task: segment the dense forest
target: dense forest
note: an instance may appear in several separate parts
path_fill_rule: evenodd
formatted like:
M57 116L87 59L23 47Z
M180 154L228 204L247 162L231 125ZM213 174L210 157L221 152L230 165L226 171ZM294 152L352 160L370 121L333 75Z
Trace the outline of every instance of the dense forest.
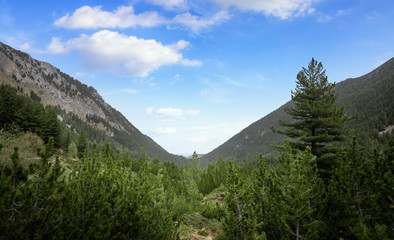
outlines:
M57 113L60 109L43 107L31 93L29 97L17 94L18 90L4 85L0 87L0 239L205 239L394 239L393 199L394 139L388 135L388 141L370 143L368 147L360 146L345 125L358 115L344 115L347 106L336 106L337 97L333 90L336 85L328 83L321 64L312 59L311 63L298 74L297 89L291 94L295 105L287 107L285 112L297 122L279 121L287 130L273 129L279 134L285 135L289 138L284 145L276 145L281 154L274 162L261 156L258 160L231 162L218 158L216 162L202 168L197 153L186 163L163 162L156 158L150 159L145 152L136 154L107 141L92 141L88 128L70 129L65 126L68 120L59 121ZM88 121L101 121L89 115Z

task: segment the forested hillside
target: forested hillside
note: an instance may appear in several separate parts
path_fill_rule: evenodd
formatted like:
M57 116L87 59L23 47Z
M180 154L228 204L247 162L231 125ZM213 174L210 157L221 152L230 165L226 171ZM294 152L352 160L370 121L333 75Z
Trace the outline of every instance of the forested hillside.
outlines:
M99 142L109 141L127 148L131 151L138 153L144 150L151 157L158 157L164 161L174 161L180 163L185 160L183 157L170 154L150 138L142 133L134 126L119 112L104 101L104 100L93 87L89 87L49 64L31 58L28 54L14 49L0 42L0 83L10 85L18 89L20 94L28 95L33 99L40 101L45 106L52 106L57 108L56 112L60 118L67 120L61 124L68 127L77 133L84 128L90 139Z
M394 125L394 57L371 72L363 76L357 78L345 80L336 84L335 91L338 95L337 105L349 105L348 112L349 116L357 112L358 117L347 125L348 128L353 129L353 134L359 136L358 139L362 145L369 144L373 139L379 142L387 142L394 132L388 131L384 134L378 132L383 132L386 128L391 130L390 126ZM284 108L292 106L292 102L290 101L285 104L276 110L252 124L209 153L201 157L204 164L215 162L220 156L227 160L235 160L257 158L260 154L264 154L265 158L275 160L279 153L275 148L270 146L270 144L284 144L285 138L283 135L275 134L270 127L279 128L278 120L291 121L290 116L285 113Z

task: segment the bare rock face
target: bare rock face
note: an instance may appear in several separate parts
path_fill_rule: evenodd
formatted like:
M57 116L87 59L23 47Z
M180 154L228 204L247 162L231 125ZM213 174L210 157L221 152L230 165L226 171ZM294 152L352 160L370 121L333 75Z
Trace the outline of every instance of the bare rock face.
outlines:
M130 134L136 129L129 123L129 126L123 126L129 122L118 112L105 102L95 89L84 84L62 72L58 69L48 63L39 61L34 59L29 55L14 49L4 44L0 43L0 69L4 75L8 76L13 81L7 83L16 86L22 87L27 94L32 90L40 97L44 105L62 106L60 107L67 112L71 112L79 116L81 119L86 120L87 115L98 117L102 119L114 128L120 131L125 131ZM108 128L103 130L109 131Z

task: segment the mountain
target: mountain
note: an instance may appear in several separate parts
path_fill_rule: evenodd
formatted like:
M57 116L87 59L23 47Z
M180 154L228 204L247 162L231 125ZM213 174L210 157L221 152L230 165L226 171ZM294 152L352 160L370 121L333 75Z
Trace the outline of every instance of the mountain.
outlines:
M14 49L0 42L0 83L8 84L16 88L22 93L40 101L46 106L54 106L57 110L59 119L75 119L71 122L83 122L85 126L91 129L92 135L100 135L103 140L109 139L137 153L145 151L150 158L157 157L163 161L174 161L180 163L186 158L174 155L169 153L155 142L149 137L143 134L134 126L118 111L105 102L98 92L92 87L86 85L64 73L50 64L34 59L26 53ZM66 126L76 131L77 127L68 122Z
M359 140L367 142L367 139L377 139L380 141L385 141L393 134L394 122L394 57L371 72L363 76L352 79L352 78L339 82L335 87L335 92L338 94L337 105L350 105L346 114L353 114L358 113L359 117L350 122L348 127L354 129L353 134L357 135ZM217 161L220 156L226 160L232 160L247 159L256 157L260 154L266 155L266 159L278 154L277 150L268 144L284 144L285 136L272 132L271 127L281 128L278 122L279 119L287 121L292 121L291 116L285 113L284 108L293 106L290 100L281 107L255 122L206 155L200 158L203 166Z

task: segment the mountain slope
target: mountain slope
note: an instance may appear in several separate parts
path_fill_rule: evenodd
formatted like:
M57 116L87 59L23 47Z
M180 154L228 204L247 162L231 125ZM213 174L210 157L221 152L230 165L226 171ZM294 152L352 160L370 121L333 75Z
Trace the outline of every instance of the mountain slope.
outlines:
M34 59L25 53L14 49L0 42L0 83L8 84L17 88L28 96L36 95L44 105L59 106L66 113L73 113L90 125L103 131L109 136L124 147L136 152L146 151L149 157L157 157L164 161L174 161L179 162L183 161L183 157L172 155L156 143L149 137L143 134L135 127L119 112L104 101L104 100L94 88L81 83L48 63L42 62Z
M355 129L355 133L362 139L379 138L382 134L378 133L387 130L388 134L394 123L394 57L370 73L360 77L339 82L335 87L335 91L338 95L337 103L340 105L349 105L348 114L359 113L358 118L349 123L349 127ZM272 132L271 127L280 128L278 121L280 119L287 121L291 121L291 117L284 112L284 108L293 106L291 100L281 107L255 122L200 159L205 164L217 161L219 155L226 160L235 160L255 157L261 154L277 154L277 150L269 145L270 143L277 144L283 144L285 139L284 136Z

